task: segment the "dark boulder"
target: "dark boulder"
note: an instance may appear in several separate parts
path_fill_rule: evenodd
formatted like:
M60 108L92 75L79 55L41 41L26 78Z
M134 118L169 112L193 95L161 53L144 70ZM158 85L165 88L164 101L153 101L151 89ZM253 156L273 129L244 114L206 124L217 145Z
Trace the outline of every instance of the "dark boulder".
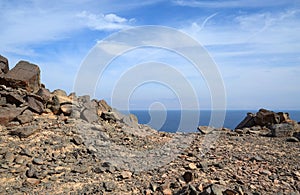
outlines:
M15 67L6 74L0 76L0 84L14 88L22 88L28 91L29 92L37 92L40 88L40 70L38 66L25 61L20 61Z

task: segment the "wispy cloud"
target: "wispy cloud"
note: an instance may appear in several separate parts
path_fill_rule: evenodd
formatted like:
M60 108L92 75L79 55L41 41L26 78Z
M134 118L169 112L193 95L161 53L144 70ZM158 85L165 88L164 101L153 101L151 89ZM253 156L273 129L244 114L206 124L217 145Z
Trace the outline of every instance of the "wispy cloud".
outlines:
M176 5L193 7L206 8L236 8L249 7L249 8L253 7L257 8L258 7L267 7L285 5L289 5L294 3L296 1L290 0L282 1L264 0L266 1L256 0L249 1L247 0L237 0L223 1L219 0L215 1L211 1L207 0L208 1L194 0L175 0L173 1Z
M89 13L86 11L84 11L77 15L77 17L81 19L82 26L83 25L85 25L90 28L94 30L105 30L103 31L112 30L118 30L126 28L128 28L135 20L134 18L128 19L124 18L112 13L108 14L97 14Z

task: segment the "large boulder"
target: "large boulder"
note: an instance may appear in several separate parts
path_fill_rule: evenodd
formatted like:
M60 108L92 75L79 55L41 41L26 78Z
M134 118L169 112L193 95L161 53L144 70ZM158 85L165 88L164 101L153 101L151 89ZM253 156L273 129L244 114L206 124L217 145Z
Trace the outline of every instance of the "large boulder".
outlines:
M17 106L10 106L8 107L1 107L0 112L0 124L2 125L6 125L11 121L21 114L26 108L27 107L19 108L15 107Z
M0 75L0 84L14 88L22 88L28 91L29 92L37 92L40 88L40 70L38 66L34 64L32 64L26 61L21 61L17 63L17 64L14 68L7 73L3 75Z
M0 76L2 74L6 74L9 70L9 66L7 58L4 57L0 55Z
M271 131L271 135L275 137L289 137L293 136L296 130L297 130L297 126L296 125L298 124L287 123L283 123L281 124L275 124L271 126L270 127Z

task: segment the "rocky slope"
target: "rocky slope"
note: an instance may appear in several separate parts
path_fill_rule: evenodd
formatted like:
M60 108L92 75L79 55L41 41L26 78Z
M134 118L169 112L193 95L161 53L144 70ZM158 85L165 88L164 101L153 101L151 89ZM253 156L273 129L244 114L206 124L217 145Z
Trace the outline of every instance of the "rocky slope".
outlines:
M0 188L0 194L163 194L225 194L229 195L238 194L300 194L300 151L299 132L297 124L284 115L269 111L261 110L246 120L234 131L226 129L217 129L205 127L199 127L200 132L187 134L159 132L147 126L138 124L136 117L132 115L126 116L113 109L102 100L90 100L89 96L78 97L73 93L68 95L62 90L49 91L39 82L40 72L38 66L22 61L11 70L8 69L8 60L1 56L0 61Z

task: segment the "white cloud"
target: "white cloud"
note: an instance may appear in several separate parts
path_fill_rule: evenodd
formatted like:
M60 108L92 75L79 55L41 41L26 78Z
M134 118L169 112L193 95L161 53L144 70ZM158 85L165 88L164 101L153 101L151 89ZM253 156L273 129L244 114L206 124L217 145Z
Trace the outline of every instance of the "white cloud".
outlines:
M127 28L129 27L131 22L135 20L133 19L131 19L129 20L116 15L117 14L105 14L107 15L101 14L95 14L89 13L86 11L84 11L77 15L77 17L81 19L83 25L85 25L90 28L96 30L118 30L122 29Z

